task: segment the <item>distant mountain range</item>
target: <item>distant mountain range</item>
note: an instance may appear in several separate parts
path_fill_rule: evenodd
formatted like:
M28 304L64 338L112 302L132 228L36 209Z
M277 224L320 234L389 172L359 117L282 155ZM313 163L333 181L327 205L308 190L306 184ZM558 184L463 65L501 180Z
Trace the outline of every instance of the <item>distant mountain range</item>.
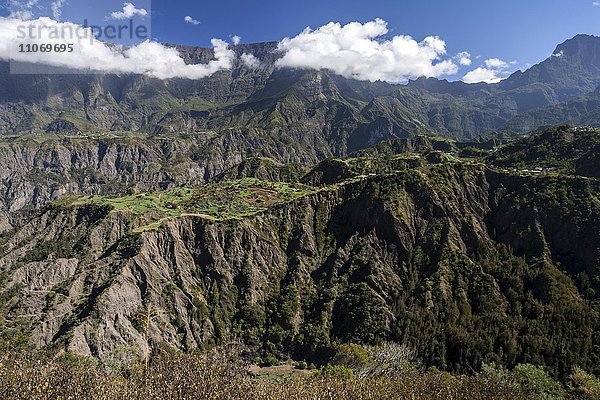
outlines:
M497 84L468 84L423 77L404 85L349 80L325 71L281 69L275 67L277 43L232 46L236 54L251 53L261 61L260 68L249 68L238 58L231 70L222 71L202 80L171 79L162 80L136 75L10 75L8 62L0 63L0 134L7 135L57 133L75 135L112 132L141 132L151 134L213 132L218 136L224 132L253 130L271 141L282 142L282 134L301 141L306 150L320 158L331 155L342 156L372 145L383 139L407 137L411 134L434 134L452 138L467 139L495 132L526 133L540 126L567 122L598 125L597 88L600 84L600 37L579 35L558 46L551 57L523 72L519 71ZM212 49L177 47L187 63L205 63L213 57Z

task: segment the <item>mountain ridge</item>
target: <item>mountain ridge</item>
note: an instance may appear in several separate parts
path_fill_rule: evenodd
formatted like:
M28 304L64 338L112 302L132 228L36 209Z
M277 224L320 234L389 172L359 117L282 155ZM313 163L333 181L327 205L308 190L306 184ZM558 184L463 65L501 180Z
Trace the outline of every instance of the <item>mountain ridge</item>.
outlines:
M586 51L591 47L600 47L600 38L588 36L577 36L556 47L564 56L553 56L522 73L517 73L497 84L469 84L421 78L404 85L396 85L380 82L364 82L345 79L325 71L297 70L274 67L276 43L231 46L238 56L231 70L218 72L210 77L199 80L174 79L162 81L143 76L123 75L9 76L7 64L2 62L0 76L0 129L5 134L14 135L59 130L66 120L76 128L71 131L132 131L149 133L189 131L199 125L226 128L260 128L270 135L274 124L285 126L303 124L312 135L320 135L331 129L345 131L344 136L354 133L363 138L357 142L361 146L373 144L373 140L392 138L406 130L418 129L455 138L468 139L481 134L504 130L520 133L528 129L508 122L517 116L535 109L552 106L592 91L600 84L600 70L595 51ZM340 103L353 115L349 126L329 127L318 120L313 120L311 108L317 107L332 114ZM380 98L400 98L412 99L400 104L389 114L366 119L367 125L361 129L365 114L361 115L364 106ZM188 63L208 62L213 54L211 49L178 46L183 58ZM249 68L238 57L247 52L256 55L261 62L258 68ZM194 115L183 115L180 111L192 111ZM343 144L352 151L360 149ZM330 87L323 87L320 82L326 82ZM277 109L286 104L285 110Z

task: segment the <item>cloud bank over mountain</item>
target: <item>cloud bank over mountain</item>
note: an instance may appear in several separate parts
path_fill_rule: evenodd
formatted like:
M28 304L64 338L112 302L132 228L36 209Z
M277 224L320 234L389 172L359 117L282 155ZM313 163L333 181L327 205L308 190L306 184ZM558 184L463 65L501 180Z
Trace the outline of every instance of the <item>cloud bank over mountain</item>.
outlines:
M352 22L345 25L331 22L316 29L307 28L296 36L284 38L278 45L279 58L276 62L276 68L326 69L347 78L369 81L384 81L392 83L400 83L416 77L439 77L456 75L460 68L471 65L471 55L466 51L448 57L445 41L436 36L428 36L420 42L407 35L390 36L386 21L377 19L366 23ZM232 69L236 56L224 40L212 39L216 59L204 64L187 65L175 49L149 40L129 48L111 45L94 39L90 30L70 22L59 22L47 16L24 21L23 16L0 18L0 59L34 63L94 72L104 72L145 74L161 79L177 78L202 79L224 69ZM497 59L487 59L486 64L467 73L463 78L466 83L482 82L493 83L499 81L509 64ZM73 53L47 52L34 52L24 53L17 51L18 45L28 43L73 44ZM244 53L238 61L251 68L257 68L261 61L253 55ZM122 13L124 17L143 13L125 3ZM18 38L18 33L31 28L42 34L35 38L30 34ZM51 35L55 32L85 32L77 35ZM233 45L238 45L242 39L238 36L233 36ZM121 14L112 17L120 18Z
M213 39L211 43L214 47L215 59L205 64L186 64L176 49L148 40L129 48L109 45L93 38L91 29L67 22L58 22L46 17L42 17L35 20L27 21L11 18L0 18L0 59L47 65L94 72L146 74L161 79L177 78L201 79L224 69L230 69L236 56L229 48L228 43L219 39ZM42 44L51 42L53 46L62 44L66 45L73 44L73 52L19 52L19 44Z
M507 70L511 64L497 58L492 58L485 60L484 65L477 68L469 72L462 78L465 83L477 83L481 82L490 83L497 83L509 76Z
M284 54L277 62L277 66L310 69L328 69L347 78L372 81L402 82L408 79L422 76L429 77L437 77L457 74L458 66L450 59L442 59L446 54L446 43L437 36L430 36L419 42L409 36L403 35L382 39L388 32L387 23L380 18L365 24L354 22L343 25L333 22L316 29L307 28L296 37L282 39L277 49Z

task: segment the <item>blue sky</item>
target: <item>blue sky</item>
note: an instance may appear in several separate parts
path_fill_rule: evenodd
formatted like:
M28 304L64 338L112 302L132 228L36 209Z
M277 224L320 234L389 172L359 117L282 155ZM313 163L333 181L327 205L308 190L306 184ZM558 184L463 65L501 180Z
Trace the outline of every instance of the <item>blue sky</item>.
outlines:
M379 18L386 21L389 32L378 41L398 35L409 35L419 42L428 36L438 36L445 41L448 58L464 51L469 52L472 60L471 65L458 65L459 71L448 79L461 79L465 73L478 67L486 67L485 60L498 59L507 62L503 74L540 62L551 54L556 45L579 33L600 35L600 3L593 0L505 0L501 2L487 2L466 0L392 1L325 0L285 1L264 0L228 1L134 0L1 0L5 2L4 15L21 6L36 2L34 15L56 16L52 4L60 4L60 20L80 23L85 18L92 21L103 21L111 12L122 10L124 1L131 1L137 8L149 11L147 16L134 16L150 22L152 38L161 42L210 47L212 38L230 40L235 35L242 36L242 43L276 41L297 35L306 27L317 28L332 21L344 24L355 20L364 23Z
M557 44L579 33L600 34L600 6L593 6L593 0L512 0L494 1L450 0L388 1L326 0L284 1L261 0L249 1L209 1L153 0L153 35L162 41L196 45L207 45L212 37L226 38L234 34L240 35L245 43L276 40L297 34L307 26L317 27L331 21L344 23L352 21L366 22L378 17L387 21L392 35L407 34L419 40L429 35L437 35L446 41L449 54L466 50L475 56L518 61L518 67L539 62L551 54ZM199 26L182 23L183 15L189 15L202 22Z

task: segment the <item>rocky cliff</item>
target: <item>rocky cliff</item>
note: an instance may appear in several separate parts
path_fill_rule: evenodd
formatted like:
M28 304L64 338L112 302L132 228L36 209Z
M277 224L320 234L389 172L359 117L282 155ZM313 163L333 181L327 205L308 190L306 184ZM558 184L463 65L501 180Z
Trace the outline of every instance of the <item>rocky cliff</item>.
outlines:
M400 164L380 170L371 164L371 173L342 178L301 194L287 186L278 193L294 192L294 196L274 200L257 182L239 192L251 203L268 204L249 213L234 205L235 215L218 212L218 203L205 211L183 212L150 225L119 199L56 202L4 237L0 269L2 276L3 335L21 340L37 348L65 349L106 359L123 357L130 349L146 349L145 333L149 331L152 347L161 343L189 351L240 337L251 355L286 355L323 362L334 341L376 343L385 340L401 341L415 348L427 364L465 372L476 370L482 362L536 362L561 373L574 364L588 368L599 364L598 341L597 275L600 255L598 183L578 177L522 176L496 171L480 164L444 161L403 168ZM203 196L201 188L194 201ZM205 190L218 192L213 185Z
M320 159L332 155L332 150L325 146L318 148L300 135L295 139L291 136L276 143L256 130L230 130L219 134L209 131L183 136L175 135L151 137L132 135L117 137L46 137L42 139L28 138L0 143L0 211L13 211L40 207L65 194L124 194L133 192L158 190L177 186L202 184L236 167L249 157L261 156L288 163L296 162L305 165L315 164Z

